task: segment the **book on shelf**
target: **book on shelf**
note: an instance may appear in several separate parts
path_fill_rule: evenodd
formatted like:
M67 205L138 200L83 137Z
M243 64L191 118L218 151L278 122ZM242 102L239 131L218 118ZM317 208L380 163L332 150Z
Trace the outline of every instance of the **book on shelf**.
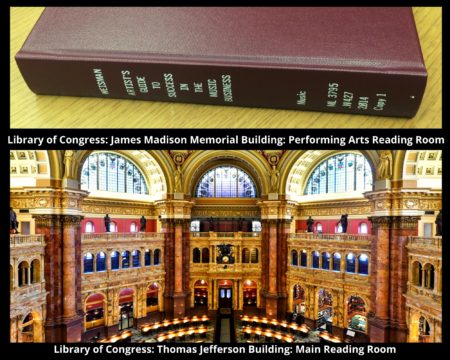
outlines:
M131 99L319 111L406 117L412 117L417 113L426 85L427 76L411 7L234 7L51 7L45 9L16 57L17 64L29 88L36 94Z

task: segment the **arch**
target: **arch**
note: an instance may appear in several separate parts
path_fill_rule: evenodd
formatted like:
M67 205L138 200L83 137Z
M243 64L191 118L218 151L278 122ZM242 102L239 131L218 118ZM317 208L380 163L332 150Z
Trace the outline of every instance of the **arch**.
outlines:
M434 289L434 283L435 269L433 265L429 263L427 263L423 268L423 287L427 288L428 289Z
M255 281L251 280L245 280L243 283L243 307L246 308L256 308L257 304L257 295L258 289L257 284Z
M258 263L259 261L259 252L257 248L253 248L251 251L251 263Z
M120 266L120 255L118 251L112 251L111 254L111 270L119 270Z
M133 222L130 223L130 232L138 232L138 227L137 223L133 221Z
M109 153L117 154L133 162L144 176L148 187L149 193L147 200L152 201L163 199L165 198L167 193L172 185L171 180L171 176L174 166L167 151L157 150L148 151L142 150L116 150ZM77 180L81 182L82 168L86 160L91 154L103 152L104 151L97 151L85 150L76 152L76 167L73 172L77 175ZM108 193L107 197L111 197L111 193ZM142 202L142 195L140 199Z
M94 257L92 253L90 252L88 252L83 255L83 273L93 273L94 271Z
M158 311L159 309L159 285L155 282L147 286L146 291L146 310L147 314L153 312Z
M298 266L298 254L296 250L292 250L291 253L291 265L294 266Z
M430 323L428 319L425 315L418 311L414 311L411 316L409 326L409 342L432 342L433 336L433 329L430 325Z
M206 151L195 151L189 156L184 164L184 177L185 181L183 185L184 192L193 196L197 185L201 176L214 167L225 164L239 167L251 176L256 186L257 195L262 195L267 194L269 189L268 178L270 167L263 155L260 152L253 150L243 152L235 150L208 150Z
M412 264L412 281L413 285L418 286L422 286L422 264L418 261L414 261Z
M197 280L194 284L194 307L199 307L203 308L208 306L208 284L205 280L201 279L202 280Z
M210 169L202 175L197 184L194 192L195 197L231 198L257 198L256 184L249 174L237 166L229 165L220 165Z
M300 266L303 267L307 267L307 256L308 258L307 252L306 250L302 250L300 253Z
M130 268L131 259L130 258L130 251L126 250L121 252L121 268L123 269Z
M252 223L252 232L261 232L262 230L262 225L261 221L255 220L253 220Z
M33 311L24 316L21 326L21 332L22 342L29 343L37 343L43 341L43 337L42 318L40 314L35 311Z
M322 255L322 269L325 270L330 270L330 254L327 252L323 252Z
M29 265L27 261L23 261L19 263L18 268L18 286L21 287L28 285L29 285Z
M84 322L86 330L97 327L105 325L105 311L106 299L103 293L92 293L86 297L84 304L85 317Z
M350 329L366 333L367 331L367 305L365 301L362 297L352 295L348 297L346 302L347 306L347 310L346 314L347 318L347 327Z
M95 271L98 272L102 272L106 271L106 253L102 251L100 251L96 256Z
M369 257L367 254L363 253L358 256L358 274L364 275L368 275L369 271Z
M30 271L31 283L36 283L41 281L41 265L39 260L38 259L34 259L31 263Z
M355 273L356 271L356 264L355 255L352 253L348 253L346 256L346 264L345 271L349 273Z
M110 229L109 229L111 233L119 232L118 231L118 226L116 222L115 221L111 221L110 224Z
M200 263L201 261L201 252L199 248L194 248L193 251L193 263Z
M378 155L376 151L346 151L324 150L309 150L305 151L294 151L287 153L287 155L281 159L279 166L284 169L280 178L281 186L289 200L299 201L304 194L304 191L306 187L307 181L312 173L317 167L321 163L328 158L341 154L350 153L359 155L363 155L368 162L372 176L372 181L376 170L374 165L378 159Z
M312 256L312 260L311 265L312 263L312 268L317 269L319 269L319 259L320 255L318 251L312 251L311 256Z
M161 250L159 249L155 249L154 252L154 258L153 265L160 265L161 260L160 256L161 258Z
M132 327L134 324L134 297L135 293L134 289L130 288L126 288L121 290L118 294L119 316L119 330L123 330Z
M333 298L332 293L327 290L328 289L320 288L317 293L318 299L318 327L320 328L324 327L327 331L331 332L331 327L333 323Z
M148 249L145 250L144 259L144 265L147 266L151 266L152 264L152 250Z
M335 271L340 272L341 270L341 254L338 252L337 252L333 254L333 259L332 270Z
M133 250L132 255L132 267L139 267L141 266L141 262L140 258L141 254L140 250Z
M85 225L85 233L94 233L95 231L95 226L93 222L91 221L87 221Z
M242 263L250 263L250 250L247 248L243 248L242 251Z
M317 223L316 226L316 232L319 233L323 233L323 225L321 223Z
M305 311L306 311L305 300L305 291L303 287L299 284L295 284L292 289L293 307L292 312L295 314L299 314L304 315Z
M210 259L209 261L209 249L206 247L202 249L202 255L201 253L202 257L201 262L204 263L209 263Z
M398 164L395 164L401 176L400 178L404 181L415 182L417 188L427 188L442 189L442 150L408 150L403 154L399 154Z
M358 226L358 233L361 234L368 234L368 224L365 222L361 222Z

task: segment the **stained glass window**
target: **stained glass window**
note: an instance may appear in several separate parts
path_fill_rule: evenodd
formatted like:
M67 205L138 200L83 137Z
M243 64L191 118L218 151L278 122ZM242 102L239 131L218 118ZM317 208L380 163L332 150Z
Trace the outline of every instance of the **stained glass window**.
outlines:
M196 193L196 197L234 198L256 198L256 187L250 176L241 169L231 166L220 166L210 170L202 176L197 187Z
M364 156L359 154L344 153L336 155L325 160L317 166L308 179L305 192L305 195L312 195L330 193L337 193L358 191L362 192L372 190L372 184L373 180L371 167L367 160Z
M132 162L117 154L105 152L103 153L92 153L83 164L81 175L81 189L90 191L97 190L122 193L148 194L147 186L144 178L140 170Z

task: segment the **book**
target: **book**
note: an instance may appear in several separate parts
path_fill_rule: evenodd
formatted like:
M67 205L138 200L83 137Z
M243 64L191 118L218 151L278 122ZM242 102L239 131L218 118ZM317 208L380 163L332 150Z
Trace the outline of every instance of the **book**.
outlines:
M388 116L412 117L417 113L426 85L427 75L411 7L200 7L51 7L45 9L20 51L16 55L17 64L29 88L37 94L131 99L321 111Z

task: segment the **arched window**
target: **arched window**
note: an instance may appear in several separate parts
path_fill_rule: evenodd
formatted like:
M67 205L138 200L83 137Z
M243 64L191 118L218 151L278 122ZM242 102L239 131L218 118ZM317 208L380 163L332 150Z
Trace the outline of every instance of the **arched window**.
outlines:
M84 273L92 273L94 269L94 259L92 253L89 252L84 255Z
M199 232L200 230L200 221L198 220L193 220L195 221L191 221L190 231L193 232Z
M250 263L250 250L248 248L244 248L242 251L242 263Z
M330 266L330 254L327 252L323 252L322 255L322 269L325 270L329 270Z
M25 261L23 261L19 264L18 269L18 275L19 277L18 286L21 287L29 284L29 275L28 271L29 267L28 263Z
M134 250L132 253L132 266L135 267L140 267L140 251L138 250Z
M110 226L110 232L116 232L118 231L117 224L113 221L111 221Z
M412 281L414 285L418 286L422 286L422 265L420 262L416 261L412 263Z
M145 250L144 258L145 266L149 266L151 265L152 251L148 249Z
M335 233L342 233L343 230L342 225L340 222L337 226L336 224L335 231Z
M130 266L130 252L128 251L123 251L121 255L122 255L122 264L121 268L123 269L131 267Z
M292 250L291 253L291 265L296 266L298 266L298 254L296 250Z
M363 222L359 224L358 232L361 234L367 234L368 232L368 227L367 223Z
M259 221L252 221L252 232L261 232L262 228L261 222Z
M130 227L130 232L137 232L138 230L136 222L131 222Z
M340 253L334 253L333 258L333 271L340 271L340 267L341 257Z
M114 250L111 254L111 269L114 270L118 270L119 268L119 261L120 257L119 252L115 251Z
M103 252L99 252L96 257L96 272L101 272L106 271L106 254Z
M367 255L363 253L358 258L358 274L368 275L368 263L369 259Z
M94 225L93 222L89 221L87 223L86 221L85 228L85 232L88 233L94 233L95 231Z
M321 223L317 223L316 228L317 233L323 233L323 228Z
M312 254L312 268L318 269L319 267L319 256L320 256L318 251L313 251Z
M144 177L138 167L129 160L115 153L103 152L98 152L90 155L83 164L81 175L81 189L91 191L97 190L121 193L144 194L148 194L147 186Z
M202 251L202 263L209 263L209 249L207 248L203 248Z
M338 193L358 191L362 192L367 191L372 189L372 171L369 163L363 155L347 153L343 153L331 157L325 160L317 166L308 179L305 191L305 195L310 195L332 193Z
M36 283L40 281L40 261L36 259L31 262L31 270L30 268L31 276L31 283Z
M421 316L419 319L419 342L427 342L430 340L426 339L430 336L431 333L430 330L430 326L427 320L424 316Z
M259 258L258 254L258 250L259 249L256 248L252 249L251 254L251 263L258 263L258 258Z
M355 256L353 253L349 253L346 257L346 272L351 273L355 273L355 267L356 269L355 262Z
M256 187L251 177L245 172L239 168L232 166L220 166L210 170L203 175L198 184L195 193L197 197L235 198L256 198Z
M201 261L201 253L199 248L194 248L193 251L193 263L200 263Z
M88 329L99 326L104 325L104 315L105 297L99 293L95 293L88 296L85 303L85 325L86 329Z
M300 260L300 266L303 267L307 267L307 254L306 250L302 250L300 254L301 254L300 257L301 257Z
M160 253L161 253L160 249L156 249L154 252L154 265L160 265Z

